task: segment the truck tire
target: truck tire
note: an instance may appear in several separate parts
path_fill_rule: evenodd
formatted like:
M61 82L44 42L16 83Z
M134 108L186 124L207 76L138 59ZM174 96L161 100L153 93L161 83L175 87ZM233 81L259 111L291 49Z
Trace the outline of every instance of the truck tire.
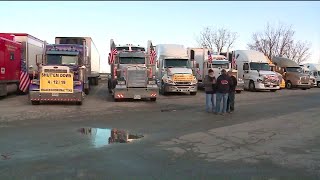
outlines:
M240 90L236 90L236 93L240 94L242 91Z
M97 76L95 79L95 85L97 86L99 83L99 78Z
M278 90L275 89L273 89L269 91L273 92L276 92Z
M76 105L82 105L82 101L78 101L77 103L76 101Z
M318 82L317 83L317 87L320 88L320 81Z
M292 89L292 85L291 81L287 81L286 84L286 88L288 89Z
M198 93L196 92L190 92L191 93L189 94L194 96Z
M89 95L89 89L84 89L85 94L88 95Z
M253 81L251 80L249 84L249 90L253 92L255 92L256 91L255 86Z
M155 102L156 100L156 98L150 98L150 101Z
M40 103L40 101L31 101L31 104L34 105L39 105Z
M308 88L302 88L302 90L306 90Z

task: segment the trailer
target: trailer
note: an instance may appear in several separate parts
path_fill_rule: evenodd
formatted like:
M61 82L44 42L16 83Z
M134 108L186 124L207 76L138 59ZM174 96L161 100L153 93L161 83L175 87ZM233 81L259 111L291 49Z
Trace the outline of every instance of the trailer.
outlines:
M86 45L88 49L86 53L87 53L87 57L84 64L86 67L87 72L86 73L88 78L89 84L90 85L98 85L99 81L98 82L100 75L100 55L91 37L55 37L55 44L72 44L83 45L83 40L85 43L85 47Z

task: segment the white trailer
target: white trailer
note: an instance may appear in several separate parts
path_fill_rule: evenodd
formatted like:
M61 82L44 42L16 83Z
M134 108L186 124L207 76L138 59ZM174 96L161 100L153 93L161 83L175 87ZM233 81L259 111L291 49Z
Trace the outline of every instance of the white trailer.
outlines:
M98 85L98 81L100 76L100 55L91 37L56 37L55 39L55 43L58 44L75 44L82 45L84 40L84 42L88 49L87 54L88 52L87 57L85 65L87 70L87 75L89 82L90 85Z
M310 70L310 75L313 75L315 77L317 86L318 87L320 88L320 64L312 63L307 63L302 65Z
M270 70L269 61L264 55L263 53L257 51L249 50L236 50L232 52L232 56L235 58L236 66L240 78L243 78L244 82L244 89L249 89L250 91L261 90L269 90L273 92L277 91L280 87L280 81L276 73Z
M197 91L197 78L193 75L191 63L189 58L187 52L186 48L182 45L176 44L157 44L156 47L157 57L156 76L159 87L162 94L166 94L168 92L188 92L192 95L196 95Z

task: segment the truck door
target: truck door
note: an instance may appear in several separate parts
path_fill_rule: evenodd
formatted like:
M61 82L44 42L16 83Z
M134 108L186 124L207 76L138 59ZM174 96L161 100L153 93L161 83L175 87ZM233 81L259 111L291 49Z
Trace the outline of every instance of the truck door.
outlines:
M246 86L248 87L249 85L250 78L249 63L244 63L242 67L243 77L239 77L242 78L243 78L245 85Z
M0 80L4 80L5 78L5 59L4 50L5 46L4 43L5 41L1 39L0 40Z

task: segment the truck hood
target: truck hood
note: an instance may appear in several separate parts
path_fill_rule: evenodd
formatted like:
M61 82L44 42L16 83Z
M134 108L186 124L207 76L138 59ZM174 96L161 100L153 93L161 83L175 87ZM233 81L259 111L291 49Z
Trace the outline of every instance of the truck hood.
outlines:
M168 68L168 73L175 74L192 74L192 70L189 68Z
M260 75L277 75L275 72L271 71L264 71L260 70L262 71L258 71Z

